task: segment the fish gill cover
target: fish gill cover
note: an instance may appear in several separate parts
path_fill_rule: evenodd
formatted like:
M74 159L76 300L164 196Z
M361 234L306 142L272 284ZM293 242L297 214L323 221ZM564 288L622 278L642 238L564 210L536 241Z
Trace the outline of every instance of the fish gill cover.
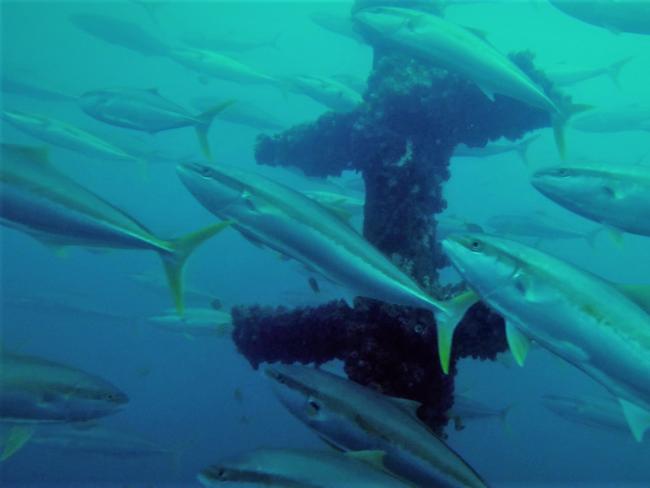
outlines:
M508 2L476 0L359 0L347 2L167 2L131 0L104 3L8 2L3 6L1 217L2 221L2 368L0 372L1 485L6 486L220 486L229 482L265 486L447 486L454 487L648 484L647 429L650 425L650 264L647 258L650 206L648 59L650 12L643 2Z

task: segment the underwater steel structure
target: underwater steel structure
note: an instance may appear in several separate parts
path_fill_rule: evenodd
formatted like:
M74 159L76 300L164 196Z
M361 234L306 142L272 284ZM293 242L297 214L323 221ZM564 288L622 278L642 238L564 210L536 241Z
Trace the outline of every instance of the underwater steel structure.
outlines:
M276 135L260 135L255 149L258 164L299 167L306 175L314 177L339 176L343 170L360 171L366 186L363 235L418 281L423 288L438 298L452 295L458 288L438 284L438 271L448 264L436 239L436 216L446 208L442 186L450 178L449 163L456 144L479 147L503 137L514 141L532 130L552 125L548 113L499 94L491 102L473 82L395 50L362 31L374 49L373 67L361 105L349 113L328 112L312 123L303 124ZM295 362L320 364L333 359L343 360L348 378L388 394L422 402L418 415L440 435L448 420L445 414L453 404L454 379L459 359L466 357L494 360L497 354L507 349L503 319L480 302L470 309L454 334L450 375L443 375L438 361L435 320L429 311L398 306L358 297L352 308L342 301L333 301L320 306L303 308L241 306L233 308L234 342L255 369L261 362ZM522 52L509 57L560 106L570 103L534 65L532 53Z

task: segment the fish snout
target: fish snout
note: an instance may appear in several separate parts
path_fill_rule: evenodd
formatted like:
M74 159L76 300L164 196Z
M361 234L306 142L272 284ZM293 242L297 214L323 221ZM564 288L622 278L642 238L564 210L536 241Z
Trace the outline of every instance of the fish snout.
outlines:
M119 407L127 404L130 400L129 396L125 392L118 390L107 393L106 399L111 403Z

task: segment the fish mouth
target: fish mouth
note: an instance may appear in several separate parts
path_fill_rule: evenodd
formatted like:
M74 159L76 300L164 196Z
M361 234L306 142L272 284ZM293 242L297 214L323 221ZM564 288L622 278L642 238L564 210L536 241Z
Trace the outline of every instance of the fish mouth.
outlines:
M449 236L442 241L441 245L445 253L453 264L461 274L465 274L467 268L464 263L465 260L461 258L462 255L470 251L472 241L477 241L469 235L455 234Z
M187 162L177 165L177 172L182 175L185 174L196 174L202 176L208 176L211 172L209 167L200 163L194 162Z
M129 403L130 399L128 395L126 393L122 392L116 392L112 394L111 399L112 402L121 407Z

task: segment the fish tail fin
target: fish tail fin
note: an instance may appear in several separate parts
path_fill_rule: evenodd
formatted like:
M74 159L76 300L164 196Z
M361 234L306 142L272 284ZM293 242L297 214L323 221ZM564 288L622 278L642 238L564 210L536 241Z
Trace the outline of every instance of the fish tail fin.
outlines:
M607 74L610 78L615 86L620 89L621 88L620 79L621 74L622 70L635 56L629 56L613 63L609 66L607 70Z
M567 123L574 115L594 108L593 106L584 104L572 104L552 117L554 136L558 152L562 160L564 161L566 154L565 127Z
M513 437L514 431L512 428L511 419L512 413L514 409L517 405L515 404L511 404L505 408L501 411L499 417L503 426L504 430L508 436Z
M533 142L539 138L540 134L536 134L523 140L517 144L516 149L517 153L526 167L530 166L528 157L528 153L530 146Z
M201 149L207 158L212 159L211 151L209 146L208 137L208 131L215 117L224 110L234 103L234 100L227 100L199 114L195 117L198 121L195 126L195 128Z
M194 250L204 242L230 225L231 221L224 221L204 228L177 239L169 241L168 244L171 248L171 251L161 251L160 254L164 267L168 282L178 314L182 316L184 312L183 287L183 276L184 266L187 260Z
M444 374L448 374L450 366L452 344L454 332L458 324L463 318L469 308L478 301L477 295L471 291L466 291L444 302L445 311L436 311L435 314L437 330L438 347L438 351L441 368Z
M8 433L6 438L3 443L5 447L0 455L0 463L8 459L25 446L34 434L35 430L34 426L17 426L11 428Z
M196 439L192 439L181 442L171 447L172 448L168 451L171 457L173 473L177 476L179 475L181 466L181 457L185 452L196 444Z

